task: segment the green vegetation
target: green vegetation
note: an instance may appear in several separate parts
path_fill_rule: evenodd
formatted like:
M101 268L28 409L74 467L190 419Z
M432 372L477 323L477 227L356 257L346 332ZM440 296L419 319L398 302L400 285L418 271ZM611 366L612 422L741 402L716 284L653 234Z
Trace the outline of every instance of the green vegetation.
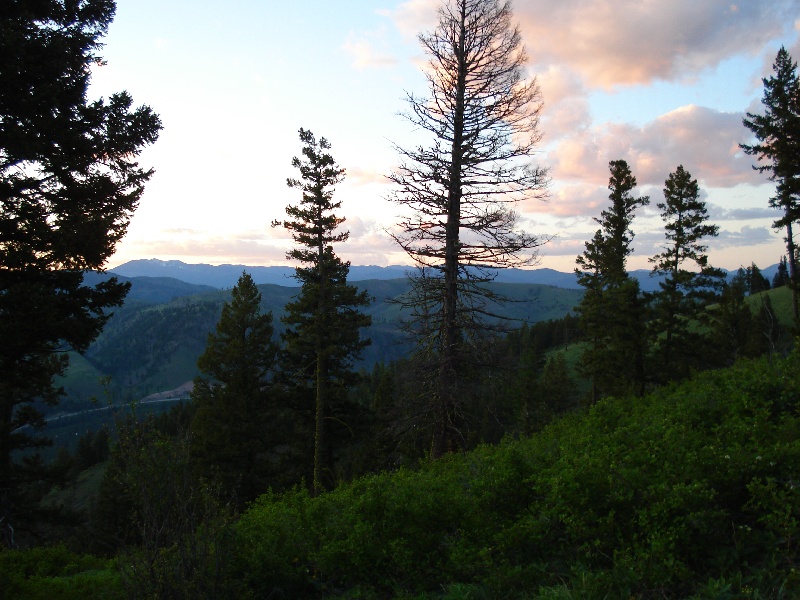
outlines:
M607 597L793 597L800 592L800 576L797 572L800 497L794 475L800 462L800 387L798 355L789 358L743 362L730 369L708 373L641 398L609 398L596 404L588 414L565 417L533 437L442 459L417 470L365 477L313 500L302 490L281 496L264 495L236 525L238 572L257 596L318 597L456 597L454 589L469 590L476 597L602 598Z
M360 478L313 499L306 490L264 495L236 521L224 556L213 560L227 565L216 589L235 590L240 597L447 598L629 598L791 598L800 593L800 576L795 569L800 553L800 494L794 477L800 464L800 358L796 353L784 359L774 357L743 361L731 368L706 373L639 398L605 398L585 413L563 417L533 436L427 462L415 468ZM56 589L66 597L95 584L112 598L121 585L109 562L70 555L63 549L0 552L3 577L21 590ZM169 570L178 554L160 553L161 568ZM173 458L159 485L169 485L176 462ZM173 506L177 499L151 496L153 503ZM205 527L197 535L212 535Z
M26 551L10 550L0 551L0 588L5 598L23 598L27 600L68 600L105 599L110 600L127 598L120 583L120 578L113 561L86 555L72 553L62 546L36 548Z

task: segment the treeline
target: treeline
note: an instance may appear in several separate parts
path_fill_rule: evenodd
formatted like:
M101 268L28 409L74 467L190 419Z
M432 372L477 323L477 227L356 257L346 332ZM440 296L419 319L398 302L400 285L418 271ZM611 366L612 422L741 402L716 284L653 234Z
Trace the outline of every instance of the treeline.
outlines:
M649 259L653 266L652 273L661 277L657 291L642 293L638 281L630 276L627 269L628 256L634 251L632 226L637 208L650 204L650 197L635 197L636 179L625 160L610 161L609 196L610 204L596 220L600 227L577 260L576 274L586 293L577 309L586 344L580 356L579 372L591 382L591 403L607 395L643 395L654 387L685 379L697 371L731 365L738 358L776 351L781 344L781 328L769 297L763 295L755 316L745 301L746 296L769 288L770 284L755 265L741 269L728 285L723 270L711 266L707 254L707 239L718 235L718 227L710 223L697 181L681 165L667 177L663 192L664 200L657 203L664 225L664 240L659 253ZM783 258L775 282L780 284L788 280Z

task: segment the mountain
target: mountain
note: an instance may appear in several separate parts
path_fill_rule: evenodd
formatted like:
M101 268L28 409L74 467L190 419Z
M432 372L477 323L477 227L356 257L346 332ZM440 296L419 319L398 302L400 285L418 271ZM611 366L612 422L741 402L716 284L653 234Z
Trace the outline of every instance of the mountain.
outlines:
M253 278L256 284L274 284L289 287L298 287L300 283L294 278L295 268L287 266L265 266L189 264L175 260L165 261L157 259L140 259L127 262L114 268L112 273L129 278L148 277L167 277L193 284L210 286L219 289L226 289L234 286L243 271L247 271ZM571 289L579 289L574 273L564 273L549 269L507 269L498 271L496 283L515 283L549 285ZM384 267L372 265L364 266L350 266L348 281L355 282L373 280L388 280L405 278L409 272L413 272L414 267L398 265Z
M86 272L84 276L84 283L93 286L102 281L106 280L112 275L117 277L118 281L131 283L131 288L126 298L126 302L137 301L151 304L168 302L176 298L209 292L218 290L217 288L207 285L189 283L182 280L170 277L156 277L142 276L128 277L115 273L106 273Z
M287 266L264 266L189 264L177 260L165 261L157 259L140 259L127 262L112 269L114 274L128 278L170 278L196 285L202 285L219 289L226 289L234 286L243 271L247 271L257 284L273 284L289 287L298 287L298 283L294 278L294 268ZM562 272L547 268L532 269L502 269L497 272L495 283L515 283L553 286L566 289L581 289L573 272ZM413 267L398 265L383 267L373 266L351 266L348 279L352 282L372 280L388 280L405 278L408 272L413 272ZM655 291L663 277L653 277L648 269L631 271L630 275L639 281L642 291ZM777 269L777 264L762 269L762 274L771 281ZM736 273L726 271L729 277Z

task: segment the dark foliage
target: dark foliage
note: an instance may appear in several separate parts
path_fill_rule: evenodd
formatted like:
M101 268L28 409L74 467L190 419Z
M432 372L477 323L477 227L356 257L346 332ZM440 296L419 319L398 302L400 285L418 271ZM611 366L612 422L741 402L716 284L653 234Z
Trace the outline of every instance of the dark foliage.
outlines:
M124 233L152 170L141 168L135 160L143 147L155 141L161 127L158 117L148 107L132 108L132 98L124 91L104 100L88 101L87 94L92 66L102 61L97 54L116 7L112 0L69 2L46 0L35 2L6 1L0 11L0 526L3 544L14 544L13 531L36 519L28 501L20 498L36 486L40 476L23 464L11 462L14 451L35 449L49 442L30 433L44 424L35 402L56 403L61 392L52 379L67 367L67 350L85 351L108 318L108 308L120 305L129 287L112 279L90 286L83 285L83 271L101 269Z
M307 430L313 432L313 461L312 484L316 494L335 483L334 456L337 439L355 436L353 428L357 408L347 402L347 390L357 379L353 366L363 350L370 342L360 336L360 329L370 326L372 319L361 311L372 302L367 293L346 282L350 263L343 261L334 253L333 245L347 240L350 233L339 228L345 220L332 212L341 208L341 202L333 200L334 187L344 178L344 172L328 152L331 144L324 138L316 139L310 131L300 129L299 135L303 145L303 159L293 158L292 165L300 171L300 179L288 179L288 186L302 191L301 204L287 206L286 211L291 220L272 223L290 230L297 247L287 253L287 258L301 262L294 275L301 284L300 294L286 306L286 314L281 320L288 326L282 337L285 345L281 361L285 378L289 385L300 415L306 417Z

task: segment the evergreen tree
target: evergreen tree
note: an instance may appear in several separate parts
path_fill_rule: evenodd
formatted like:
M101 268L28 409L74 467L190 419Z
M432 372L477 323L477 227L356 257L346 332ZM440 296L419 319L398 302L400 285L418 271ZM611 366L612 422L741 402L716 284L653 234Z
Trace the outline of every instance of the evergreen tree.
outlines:
M665 183L663 203L658 203L665 226L666 247L663 252L649 259L654 265L652 273L667 276L659 285L659 291L654 294L654 317L650 323L655 343L655 373L663 381L686 378L692 369L702 365L709 354L704 344L705 340L697 326L708 304L715 299L724 281L723 273L709 265L703 238L717 235L719 227L707 223L707 212L704 201L700 200L698 184L682 166L678 166L675 172L671 173ZM686 270L691 263L697 271Z
M800 221L800 80L797 73L797 65L787 51L781 46L773 65L774 75L763 79L764 91L762 102L766 112L762 115L748 113L743 123L755 136L759 143L739 145L745 152L767 163L753 167L762 172L769 173L770 180L776 182L776 194L769 201L770 206L782 210L783 216L774 222L773 227L785 230L788 255L789 277L792 289L793 313L796 325L800 324L800 310L798 306L798 286L800 279L797 262L798 249L794 239L794 225Z
M714 344L714 351L711 355L714 360L714 366L718 368L730 366L739 358L746 355L749 334L753 327L753 315L746 301L747 284L743 269L739 269L742 273L737 275L723 288L718 304L711 314L711 328Z
M125 91L91 102L87 96L93 65L103 62L97 53L116 9L113 0L39 0L35 2L4 1L0 10L0 527L3 541L11 544L11 531L21 534L24 520L31 524L38 501L20 500L21 489L40 478L11 457L19 451L34 450L50 442L32 434L45 423L34 401L56 404L62 391L53 380L67 368L68 350L85 351L109 317L108 308L120 305L129 287L112 278L93 287L82 284L84 271L102 269L124 233L152 172L136 163L142 148L156 140L162 124L149 107L132 108L132 98Z
M414 127L430 135L429 143L409 150L398 148L404 163L388 177L398 186L391 199L412 214L401 221L396 241L420 269L412 280L413 290L403 303L413 312L412 329L417 348L419 390L425 390L427 424L418 423L431 432L431 456L435 458L460 446L468 417L464 401L472 389L466 378L488 365L472 350L484 345L475 339L487 331L486 315L491 315L492 303L503 300L483 285L494 278L494 269L529 264L532 252L547 240L518 230L513 203L519 199L543 197L547 181L546 172L531 163L541 137L538 125L542 106L540 90L535 79L525 80L526 58L518 28L513 26L510 2L494 0L442 0L436 29L418 38L430 60L426 72L430 95L427 99L409 95L410 110L407 116Z
M291 164L300 171L300 179L288 179L289 187L303 191L300 205L286 207L287 214L292 220L273 222L273 226L281 225L291 232L297 247L287 253L287 258L298 261L303 265L296 268L295 276L302 286L297 298L286 305L286 315L281 319L288 327L282 338L285 344L283 356L284 371L298 389L307 391L313 398L314 447L313 486L315 493L331 486L333 473L330 422L348 427L349 417L343 412L347 388L357 380L352 365L369 341L360 337L358 330L371 324L370 317L361 313L360 309L369 305L370 297L347 283L350 263L342 261L333 251L333 244L346 241L350 233L337 228L346 220L333 213L341 207L341 202L333 200L334 186L344 178L344 172L328 152L331 146L324 137L317 140L310 131L299 129L304 159L294 158Z
M759 293L770 289L770 282L762 273L755 263L751 263L751 265L746 269L748 289L748 293L751 295Z
M649 197L634 197L632 193L637 182L625 160L616 160L609 163L610 173L609 185L611 205L594 220L602 226L586 244L586 251L576 259L578 282L586 291L577 309L586 342L580 361L580 371L592 381L591 402L595 401L603 394L644 393L644 329L645 307L639 291L638 281L629 277L626 267L627 258L632 251L631 244L634 235L630 227L636 208L649 204Z
M790 284L787 256L783 255L781 258L778 264L778 268L772 282L772 288L774 289Z
M198 360L198 367L203 375L196 379L192 397L197 409L191 424L193 457L201 473L210 478L218 478L229 493L234 493L240 506L266 491L275 481L277 466L269 451L283 441L281 436L286 424L281 418L279 401L271 379L277 349L273 339L272 313L260 313L261 295L249 274L243 273L231 293L231 301L225 303L214 333L209 334L207 347Z
M557 415L562 414L572 408L575 384L570 375L564 352L558 352L548 358L539 383L540 393L545 403L553 414Z

